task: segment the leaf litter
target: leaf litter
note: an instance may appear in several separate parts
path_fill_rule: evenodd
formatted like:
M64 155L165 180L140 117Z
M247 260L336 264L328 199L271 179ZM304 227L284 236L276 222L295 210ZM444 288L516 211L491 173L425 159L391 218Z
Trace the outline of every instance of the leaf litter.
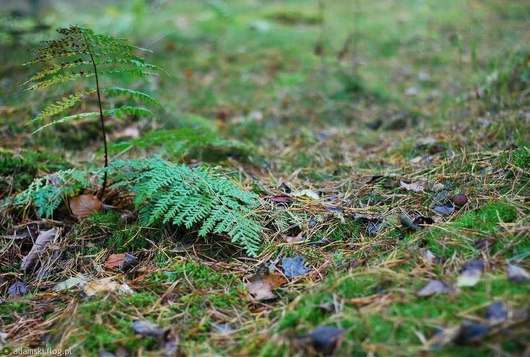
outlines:
M260 101L260 116L270 118L257 146L264 163L255 164L254 157L244 163L232 155L225 164L236 171L243 187L256 187L263 205L256 210L267 224L283 213L289 217L285 226L266 225L262 254L254 259L239 254L226 240L196 239L194 229L180 231L169 225L155 229L136 228L138 214L129 203L133 198L117 187L104 198L118 208L106 211L96 196L86 194L71 198L67 207L78 221L71 223L64 212L48 222L30 214L6 224L0 281L5 297L16 297L27 306L5 325L6 339L34 345L47 340L65 342L65 335L101 340L100 352L112 350L114 356L141 353L130 346L140 346L142 353L177 353L180 346L178 337L164 337L168 324L184 335L186 356L205 350L214 354L259 355L261 345L274 355L301 355L288 342L305 330L305 343L317 353L347 355L352 353L411 355L437 353L434 346L467 345L477 354L500 353L508 345L517 350L525 334L526 285L530 280L524 246L526 228L525 167L511 160L522 152L516 143L524 141L524 126L515 123L525 116L509 109L488 111L485 97L493 87L451 109L454 122L440 130L426 127L429 115L437 115L438 100L434 95L425 101L429 91L421 81L449 94L470 83L453 84L454 76L442 76L430 67L400 78L400 88L416 88L410 104L422 113L414 114L394 103L385 104L365 95L362 83L346 84L344 93L329 98L307 83L308 92L279 94L280 106ZM61 233L53 242L55 268L47 276L23 275L16 269L24 256L23 271L30 271L51 249L37 249L38 232L26 233L26 224L37 218L37 225L60 227ZM215 94L219 76L233 62L228 51L221 67L210 73L207 60L201 71L185 69L191 99L195 88L207 85ZM61 324L72 319L68 302L86 309L85 303L109 304L108 318L90 319L89 326ZM222 134L244 129L237 113L257 109L249 107L191 108L193 113L217 113L223 122ZM272 71L288 62L280 50L265 57ZM137 137L138 133L127 129L145 127L127 122L109 135ZM279 271L256 274L256 267L278 256ZM339 128L324 123L326 116L337 118L348 115L356 119ZM514 207L514 214L506 214L507 209L481 210L489 204L504 202ZM292 226L294 216L301 231L287 235L282 227ZM113 321L130 321L125 325L135 336L123 332ZM176 48L173 38L162 40L160 48ZM35 313L45 324L28 324L28 316ZM496 123L514 134L510 139L504 138ZM93 326L108 332L104 339L90 330ZM141 343L143 338L162 340L155 346ZM36 331L46 331L46 340L31 337ZM196 166L202 159L176 159ZM482 263L464 262L482 253ZM338 71L322 71L341 84L343 79L333 77ZM253 71L256 82L270 80ZM396 76L408 64L399 61ZM294 118L275 128L278 119ZM180 239L194 242L181 249ZM62 333L52 323L69 327ZM80 288L90 299L71 291ZM184 42L183 53L194 54ZM294 190L290 188L319 187L314 190ZM354 100L347 96L353 86L355 91ZM490 11L483 3L479 13ZM123 215L119 224L111 217ZM222 97L219 102L238 103ZM429 311L441 312L435 316L424 314ZM300 106L309 98L312 106ZM392 126L400 132L386 133ZM466 23L455 23L455 31ZM327 107L319 107L320 96ZM322 47L323 55L333 48ZM360 216L370 217L363 221L354 219ZM120 274L105 279L103 274ZM308 120L301 125L295 118ZM334 97L346 97L343 103ZM481 113L477 127L476 113ZM366 133L367 124L374 130Z

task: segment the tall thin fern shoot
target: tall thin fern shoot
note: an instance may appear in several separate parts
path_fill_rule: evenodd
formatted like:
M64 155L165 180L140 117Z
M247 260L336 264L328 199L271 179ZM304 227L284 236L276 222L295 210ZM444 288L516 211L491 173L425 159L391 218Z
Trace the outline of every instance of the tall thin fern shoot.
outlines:
M67 82L78 81L82 89L69 93L60 99L46 106L34 120L39 126L35 133L53 125L89 118L99 118L100 129L104 152L104 167L108 167L109 163L107 143L106 117L121 117L129 115L138 116L153 116L152 112L145 107L134 105L122 105L104 110L102 100L103 95L110 97L127 97L136 102L140 101L148 105L159 104L152 96L146 93L130 89L118 87L103 87L101 83L101 77L115 74L124 73L135 76L144 77L156 73L157 67L147 63L135 53L143 50L128 44L126 40L114 38L110 36L96 33L89 29L76 26L58 29L61 38L44 42L35 52L33 59L25 65L39 65L41 69L26 82L26 86L30 90L48 89L52 87L59 87L66 88ZM97 96L98 111L79 113L73 109L85 99L93 95ZM98 196L103 197L107 184L107 176L105 172L101 189ZM94 77L92 84L84 80ZM70 115L63 114L70 111Z

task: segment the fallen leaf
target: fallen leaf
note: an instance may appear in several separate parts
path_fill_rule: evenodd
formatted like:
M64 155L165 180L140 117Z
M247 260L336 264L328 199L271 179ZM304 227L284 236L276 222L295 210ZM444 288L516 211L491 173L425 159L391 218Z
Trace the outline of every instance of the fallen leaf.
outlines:
M405 91L405 95L410 96L417 96L419 93L419 89L417 87L411 86L412 87L408 87Z
M227 335L231 333L234 330L230 324L226 323L220 323L220 324L213 322L212 325L216 332L220 334Z
M448 216L455 212L455 206L454 208L453 204L446 204L444 205L438 205L433 207L432 210L438 214L442 215L443 216Z
M286 277L291 278L303 275L310 271L305 265L305 262L303 256L296 256L294 257L283 257L282 262L283 271Z
M118 254L113 254L108 257L104 265L105 269L113 269L126 270L130 268L135 265L138 260L134 255L127 253L122 253Z
M496 302L491 304L487 307L485 316L487 320L494 324L502 323L508 319L508 311L506 306L502 301L498 301Z
M449 293L451 290L449 286L443 282L438 280L430 280L422 289L418 291L417 295L420 296L425 297L434 295L441 294Z
M422 248L420 251L420 253L424 261L428 264L432 264L436 262L437 258L430 250Z
M7 339L9 335L10 334L0 331L0 347L1 347L7 343Z
M40 256L47 246L57 234L57 230L53 228L52 229L40 232L31 249L27 255L22 259L21 268L26 273L34 264L36 259Z
M482 273L484 269L484 263L480 260L472 260L474 261L467 262L462 269L460 274L457 280L457 287L471 287L476 285L480 280Z
M447 203L449 195L449 192L446 190L441 190L434 195L432 199L434 204L438 205Z
M299 243L304 241L305 239L305 238L301 231L300 233L294 236L285 236L285 239L287 243Z
M275 299L276 295L272 291L272 287L266 282L262 280L257 280L252 282L247 283L247 288L249 292L255 300L260 301L266 301Z
M511 281L519 283L530 282L530 274L523 268L517 265L513 264L508 264L507 267L507 278Z
M400 214L399 217L400 222L404 228L408 229L409 230L416 231L420 229L421 227L413 222L413 221L408 215L404 214Z
M162 338L165 334L165 331L157 325L149 321L145 320L134 320L132 326L132 328L135 333L141 336L146 337Z
M410 184L403 181L400 181L400 187L408 191L417 192L423 192L425 188L424 184L419 182L414 182L410 183Z
M162 350L162 356L172 357L175 356L182 356L179 352L180 340L179 336L167 332L164 336Z
M28 292L28 287L26 283L21 281L16 281L9 287L7 292L8 292L9 297L16 298L27 294Z
M325 355L331 355L336 349L339 346L345 331L344 329L331 326L318 326L312 331L307 335L312 345L316 351Z
M399 215L399 219L402 226L408 230L412 231L416 231L420 230L422 225L429 225L434 223L434 220L432 218L424 216L418 216L413 219L408 215L404 213L403 213Z
M138 127L136 126L129 126L131 127L127 127L122 130L118 132L114 133L113 138L117 139L126 138L138 138L140 135L140 131Z
M441 183L434 183L431 188L432 191L437 192L442 192L443 189L444 191L445 185Z
M367 225L366 230L368 235L373 236L377 235L381 230L383 227L383 222L382 222L378 220L370 220Z
M264 276L263 280L270 284L273 288L277 288L287 283L287 281L281 274L277 273L269 273Z
M466 195L462 193L460 193L455 195L450 198L451 202L457 206L460 207L464 206L468 201L468 199Z
M320 198L319 194L314 191L308 189L304 189L304 190L294 192L291 194L295 197L306 197L310 198L314 200L318 200Z
M71 198L69 202L70 208L74 216L80 219L88 216L92 214L101 210L102 208L102 203L96 196L88 194L83 194L76 197Z
M290 203L292 202L292 198L288 195L284 194L279 194L281 195L277 195L271 196L270 195L269 200L275 203Z
M70 289L76 287L81 287L85 285L88 281L87 277L81 274L80 275L73 277L71 277L63 281L56 284L54 288L54 291L61 291Z
M479 342L489 333L490 329L488 325L466 321L462 323L454 340L455 344L462 345L473 344Z
M427 343L428 349L432 350L436 350L440 349L449 344L455 339L459 332L460 328L459 326L453 326L451 327L443 328L438 330Z
M263 276L257 276L251 281L247 284L247 288L249 292L255 300L260 301L266 301L275 299L277 295L275 295L272 290L282 285L286 282L285 278L279 274L267 274Z
M108 277L91 281L86 284L83 288L84 293L89 297L104 293L111 293L132 294L133 292L131 288L127 284L123 283L121 284L115 281L114 281L112 277Z

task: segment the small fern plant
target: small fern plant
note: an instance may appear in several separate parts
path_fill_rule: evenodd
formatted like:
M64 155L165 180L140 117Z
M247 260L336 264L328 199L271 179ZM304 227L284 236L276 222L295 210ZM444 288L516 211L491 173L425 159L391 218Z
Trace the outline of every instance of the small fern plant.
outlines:
M122 175L121 179L117 178L118 182L128 182L135 195L135 203L139 210L139 216L141 224L150 225L161 223L169 223L188 228L197 227L199 236L204 237L211 233L220 235L225 234L229 236L233 242L243 247L249 255L256 256L260 247L262 226L256 221L255 210L259 204L259 200L255 194L244 191L227 179L211 174L204 168L191 168L185 165L173 163L156 158L154 159L115 161L110 170Z
M51 218L55 210L66 200L80 191L91 186L90 175L85 171L76 169L63 170L41 177L35 179L26 190L15 196L13 203L18 206L27 206L31 204L35 207L39 217L47 218Z
M227 235L235 243L244 248L247 254L255 257L260 249L262 227L257 221L255 212L259 204L258 197L254 194L243 190L229 180L209 172L204 168L191 168L185 165L172 163L158 158L153 159L119 160L112 163L108 167L91 172L75 169L64 170L36 179L27 189L16 196L13 203L17 206L26 206L33 205L36 209L39 217L51 218L60 204L72 196L91 186L91 182L107 173L111 179L113 187L135 193L134 205L138 208L140 223L149 226L163 224L171 224L189 229L196 228L199 236L203 237L210 234Z
M89 29L76 26L58 29L61 38L43 42L42 46L36 49L32 60L25 65L39 65L41 69L25 83L29 90L47 90L52 87L60 86L64 88L68 82L77 81L79 89L46 106L34 119L39 126L35 133L53 125L88 118L99 118L100 129L104 152L104 167L108 167L109 162L105 121L107 117L123 117L128 115L145 117L153 115L152 111L143 106L139 106L135 104L118 106L104 110L102 99L104 95L108 97L127 97L134 103L140 101L149 105L159 105L156 99L144 92L120 87L102 87L101 77L122 74L144 77L155 74L159 68L147 63L135 53L143 50L128 44L126 40L114 38L110 36L96 33ZM72 113L75 106L94 94L97 98L98 110L94 112ZM99 197L103 197L107 184L107 172L105 171ZM94 81L90 83L84 80L94 77ZM69 110L71 114L66 116L62 115Z

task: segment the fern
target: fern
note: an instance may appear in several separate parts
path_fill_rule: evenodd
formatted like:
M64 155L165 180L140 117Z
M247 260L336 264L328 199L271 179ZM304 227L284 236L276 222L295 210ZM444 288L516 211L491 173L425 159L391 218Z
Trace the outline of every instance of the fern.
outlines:
M90 186L89 176L85 171L74 169L69 169L56 172L56 173L35 179L26 190L22 192L15 197L14 204L26 206L32 204L36 207L38 217L51 218L54 212L65 199L73 195L77 192L85 188Z
M218 132L207 128L195 128L188 127L184 128L159 130L148 132L140 137L112 144L109 149L113 153L134 149L144 151L148 153L155 151L172 160L181 160L198 159L202 161L214 161L223 159L230 155L235 155L243 157L248 157L251 151L251 146L239 141L224 139Z
M112 164L111 171L119 172L124 180L128 180L135 195L135 203L139 210L139 216L142 224L151 225L158 223L171 223L177 226L184 226L189 229L196 226L199 228L198 235L204 237L211 233L228 235L234 243L242 246L249 255L256 256L260 246L261 227L255 220L253 211L258 206L258 198L253 194L242 190L226 179L212 175L202 168L191 168L185 165L174 164L160 159L119 161Z
M93 87L82 81L83 89L75 93L71 93L45 107L34 120L39 126L34 132L38 132L53 125L83 119L99 117L102 139L104 148L105 166L108 167L108 155L105 125L105 117L152 116L152 112L147 108L130 103L103 110L102 99L102 94L111 97L126 97L135 102L139 101L149 105L158 105L157 101L150 95L140 91L117 87L101 88L100 83L100 76L124 73L143 77L153 74L159 69L155 66L147 63L135 53L145 50L130 45L124 40L101 34L96 34L92 30L75 26L58 29L61 38L44 42L35 52L32 60L26 64L37 65L42 68L26 82L28 90L47 89L54 86L64 85L68 82L82 80L93 77L95 81ZM71 110L85 98L97 94L99 111L66 115L64 113ZM100 194L101 197L105 190L107 179L105 174Z
M229 180L210 174L205 168L192 168L155 158L139 160L122 160L114 162L108 167L91 174L85 171L75 169L65 170L36 179L27 189L15 197L14 204L20 206L34 205L40 217L50 218L63 201L90 186L90 176L100 177L107 172L114 182L114 186L130 190L135 194L134 202L139 211L140 222L145 225L165 224L169 223L189 229L197 227L199 236L203 237L211 234L228 235L234 243L243 247L249 255L255 256L260 248L262 226L255 219L254 209L260 204L256 195L242 190Z

